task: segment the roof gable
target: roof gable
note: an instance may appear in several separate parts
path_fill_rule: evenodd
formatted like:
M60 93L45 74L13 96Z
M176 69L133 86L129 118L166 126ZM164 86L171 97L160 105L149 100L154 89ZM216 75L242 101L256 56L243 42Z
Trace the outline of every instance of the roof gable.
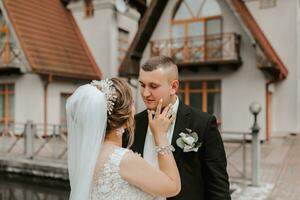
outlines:
M101 73L88 48L70 11L65 8L59 0L3 0L4 5L6 12L23 50L33 72L41 74L50 74L55 76L88 79L99 78L101 77Z
M170 1L166 0L159 0L161 1L152 0L145 13L141 20L140 27L134 38L133 42L132 42L124 60L122 61L121 66L119 71L119 75L122 76L133 77L138 75L139 67L142 56L148 42L149 42L152 33L157 24L153 25L153 23L147 23L151 17L158 17L155 22L157 22L164 11L165 4ZM233 8L232 12L234 12L235 16L239 18L242 23L246 25L247 29L246 31L250 33L250 37L255 39L255 40L272 63L272 68L276 71L276 75L273 77L276 79L282 80L288 75L288 71L286 67L259 26L248 9L245 4L242 0L223 0L232 8ZM154 13L153 8L154 6L161 7L161 9L156 9ZM177 5L181 4L183 0L177 0Z
M286 67L274 49L269 41L256 21L243 1L239 0L229 0L231 4L237 13L240 18L246 26L249 31L255 40L269 59L275 64L275 68L278 69L279 73L279 79L283 79L287 77L288 73L288 71Z

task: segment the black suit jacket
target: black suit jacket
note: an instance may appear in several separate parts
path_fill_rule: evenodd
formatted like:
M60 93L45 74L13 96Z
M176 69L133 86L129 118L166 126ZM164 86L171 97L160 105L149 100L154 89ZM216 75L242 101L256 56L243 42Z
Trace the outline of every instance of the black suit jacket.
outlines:
M172 144L175 148L174 156L178 167L181 178L181 191L177 196L167 199L172 200L230 200L228 175L226 169L226 165L227 165L224 147L217 125L215 117L191 107L187 106L180 102L179 104L176 121L173 134ZM147 111L145 110L135 116L136 123L135 134L135 138L132 150L143 155L144 146L145 142L148 125L148 120ZM183 150L176 145L176 141L179 136L179 133L186 132L186 127L197 133L202 145L197 152L183 152Z

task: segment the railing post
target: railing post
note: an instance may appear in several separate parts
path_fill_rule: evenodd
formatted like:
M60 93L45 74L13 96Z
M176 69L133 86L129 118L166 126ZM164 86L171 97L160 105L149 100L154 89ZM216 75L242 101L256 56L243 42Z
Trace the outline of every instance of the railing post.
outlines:
M33 151L34 135L33 122L31 121L27 121L25 125L25 135L24 133L25 141L24 139L25 145L24 144L25 149L25 154L26 158L31 159L33 159Z
M257 116L260 112L261 110L261 106L257 103L255 102L250 105L250 110L254 116L254 123L251 129L252 129L252 185L255 186L259 186L260 182L260 162L261 154L260 139L259 134L260 128L258 125L257 120Z
M259 128L257 129L254 127L253 126L252 133L252 171L252 185L257 186L260 184L260 165L261 151L259 133Z

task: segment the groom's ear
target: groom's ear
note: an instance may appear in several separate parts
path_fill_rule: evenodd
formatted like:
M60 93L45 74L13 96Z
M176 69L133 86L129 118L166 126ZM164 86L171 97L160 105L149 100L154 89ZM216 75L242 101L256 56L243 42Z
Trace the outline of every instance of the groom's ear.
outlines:
M179 86L179 81L177 80L173 80L171 83L171 95L175 95L177 93Z

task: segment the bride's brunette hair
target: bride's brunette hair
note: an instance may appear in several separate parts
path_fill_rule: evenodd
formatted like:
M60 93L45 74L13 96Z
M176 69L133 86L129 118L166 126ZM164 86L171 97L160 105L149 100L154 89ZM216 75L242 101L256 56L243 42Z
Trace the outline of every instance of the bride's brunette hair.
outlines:
M127 82L122 79L118 78L112 78L110 79L113 83L113 87L115 88L117 97L112 110L111 114L108 114L107 125L106 132L108 133L113 130L118 128L125 127L128 133L129 137L128 144L127 146L129 147L132 145L134 136L134 116L133 109L134 103L133 99L132 92Z

